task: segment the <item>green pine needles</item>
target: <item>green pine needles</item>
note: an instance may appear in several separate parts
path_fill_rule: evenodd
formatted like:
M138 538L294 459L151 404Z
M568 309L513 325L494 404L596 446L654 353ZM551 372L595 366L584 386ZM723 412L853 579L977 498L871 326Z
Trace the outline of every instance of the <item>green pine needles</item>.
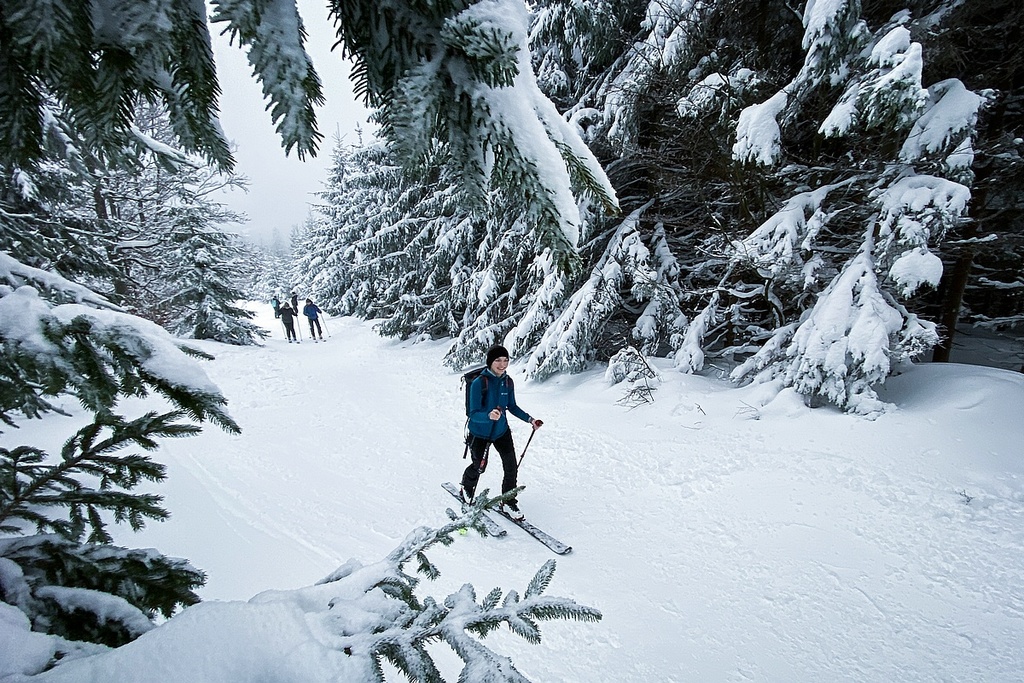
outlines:
M17 533L23 529L19 521L34 525L38 533L52 532L71 540L81 540L88 530L87 541L91 543L111 543L111 539L103 513L111 513L115 522L129 524L133 530L142 529L146 519L164 520L169 514L159 505L162 497L152 494L134 494L129 492L144 480L159 482L165 478L165 467L143 455L118 452L131 445L151 451L157 448L156 437L179 437L198 433L199 426L177 422L183 415L179 410L161 415L151 412L130 422L113 415L97 415L93 423L81 429L63 445L59 461L49 462L44 452L34 447L20 446L10 450L0 447L0 533ZM66 510L67 518L54 516L53 510Z
M160 439L194 435L207 420L237 434L239 427L225 411L226 400L193 360L209 355L182 345L159 326L123 312L85 287L0 253L0 422L11 428L26 419L49 417L59 429L60 415L71 418L68 399L76 399L91 420L68 437L56 456L30 444L0 448L0 600L21 609L36 630L56 636L55 660L87 648L82 641L113 646L125 644L151 628L157 612L170 617L178 608L199 602L193 590L205 582L205 576L182 560L167 558L154 551L137 551L113 546L108 527L112 522L140 530L147 521L167 519L161 495L135 491L142 483L163 481L166 468L144 452L156 451ZM155 392L169 403L168 409L131 418L121 415L125 399L146 397Z
M166 557L152 550L131 550L114 546L107 528L110 521L128 524L134 531L142 528L147 520L163 520L169 517L158 494L132 492L142 481L162 482L166 467L141 454L121 451L134 446L151 452L158 447L157 438L188 436L199 431L198 426L184 422L185 412L171 411L163 414L151 413L130 421L104 411L66 441L58 458L51 458L38 447L0 448L0 535L11 535L0 539L0 571L6 578L0 585L0 599L22 610L38 630L67 640L57 647L58 659L88 642L112 646L125 644L150 629L158 612L168 618L179 608L200 602L193 590L205 583L205 575L183 560Z
M337 597L332 603L333 610L357 609L363 616L362 623L368 623L367 613L379 614L379 624L340 635L336 646L347 654L366 659L367 680L385 681L381 662L387 661L415 683L439 683L445 680L427 650L430 644L445 643L465 663L458 680L525 683L529 680L517 670L510 659L489 648L481 641L503 625L532 645L542 642L539 622L556 619L595 622L602 618L601 612L570 599L545 595L554 575L556 563L551 559L539 569L522 593L495 588L479 599L472 584L466 584L440 602L431 597L419 598L416 592L420 580L404 572L404 566L411 561L417 562L417 573L433 580L439 576L438 568L427 558L425 551L436 544L452 545L454 533L470 526L485 535L480 518L482 512L517 494L518 490L490 499L485 491L481 492L471 509L441 528L417 528L384 562L364 567L354 566L351 562L319 583L326 584L338 583L337 592L346 596L344 601ZM384 593L390 604L380 604L379 593ZM349 621L340 617L330 622L339 624ZM351 598L354 591L361 592L361 597ZM362 584L371 588L351 589Z
M3 600L21 609L38 630L65 638L64 648L73 647L75 641L97 643L113 647L123 645L153 628L152 620L158 615L169 618L182 606L197 604L200 600L194 590L205 583L205 574L181 559L166 557L152 550L132 550L105 544L81 544L54 534L0 539L0 567L7 569ZM98 603L107 609L94 610Z

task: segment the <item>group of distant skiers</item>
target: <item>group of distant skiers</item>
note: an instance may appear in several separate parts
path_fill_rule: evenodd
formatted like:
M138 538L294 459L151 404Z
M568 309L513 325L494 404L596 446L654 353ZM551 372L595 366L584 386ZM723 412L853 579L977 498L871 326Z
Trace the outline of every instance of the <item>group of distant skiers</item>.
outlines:
M296 334L295 319L298 315L298 295L293 292L289 300L281 301L279 297L275 295L271 300L271 305L274 311L275 317L282 321L288 343L300 343ZM324 341L322 327L319 317L322 311L311 299L307 298L302 309L302 314L308 318L310 335L314 341Z

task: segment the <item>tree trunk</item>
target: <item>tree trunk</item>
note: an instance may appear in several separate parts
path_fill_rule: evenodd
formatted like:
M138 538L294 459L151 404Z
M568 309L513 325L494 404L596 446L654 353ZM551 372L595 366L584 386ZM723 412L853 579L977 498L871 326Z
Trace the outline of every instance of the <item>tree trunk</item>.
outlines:
M108 220L108 214L106 201L99 183L93 185L92 191L94 203L94 208L98 219L103 220Z
M932 362L949 362L963 298L974 258L974 247L969 245L962 249L946 279L943 289L944 293L941 309L939 322L943 337L933 351Z
M114 277L112 281L114 290L113 302L120 304L126 302L129 292L127 281L129 276L127 262L115 251L111 253L108 248L108 255L112 264L116 264L121 272L120 277ZM100 222L108 220L110 213L107 200L102 189L101 185L98 181L92 188L95 212Z
M965 226L961 238L967 242L961 246L952 270L948 275L944 275L941 289L943 293L939 323L943 336L933 352L932 362L949 362L966 287L974 261L977 246L970 241L983 232L987 203L988 191L983 182L976 182L969 210L969 219ZM986 174L979 172L976 181Z

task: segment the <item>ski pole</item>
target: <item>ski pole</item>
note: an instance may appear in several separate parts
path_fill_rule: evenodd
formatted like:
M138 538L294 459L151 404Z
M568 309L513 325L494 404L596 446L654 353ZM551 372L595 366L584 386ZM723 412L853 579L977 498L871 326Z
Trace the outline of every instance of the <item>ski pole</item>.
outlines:
M319 316L320 321L323 327L324 333L325 331L330 339L331 336L329 330L326 323L326 314Z
M535 426L531 432L526 445L525 445L521 455L518 462L517 467L521 466L522 461L525 457L526 452L529 446L532 441L533 437L537 430Z
M287 328L285 324L283 319L281 319L282 328L283 330L286 341L290 341L290 339L288 335Z

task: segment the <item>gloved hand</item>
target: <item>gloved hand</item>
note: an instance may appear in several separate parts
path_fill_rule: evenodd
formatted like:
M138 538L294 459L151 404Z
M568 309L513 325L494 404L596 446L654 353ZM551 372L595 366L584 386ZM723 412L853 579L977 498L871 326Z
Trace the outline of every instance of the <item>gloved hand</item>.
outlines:
M535 430L540 428L543 424L543 421L539 419L534 419L530 422Z

